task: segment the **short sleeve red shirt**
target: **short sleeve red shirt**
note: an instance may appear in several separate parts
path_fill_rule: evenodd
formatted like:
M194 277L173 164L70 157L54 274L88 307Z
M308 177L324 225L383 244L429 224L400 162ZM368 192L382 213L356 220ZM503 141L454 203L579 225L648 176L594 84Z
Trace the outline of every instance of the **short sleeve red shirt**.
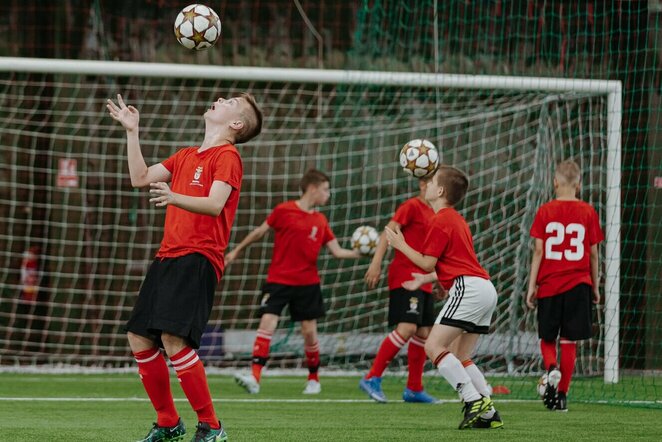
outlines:
M170 186L173 192L194 197L208 197L213 181L223 181L233 188L221 213L217 216L197 214L171 205L167 205L163 240L156 257L177 257L198 252L207 257L214 267L219 281L224 269L223 253L228 243L230 231L238 204L243 172L243 168L240 156L235 146L229 144L211 148L199 153L197 147L183 148L161 163L172 175Z
M553 200L541 206L536 215L530 231L531 237L543 240L543 254L536 282L538 286L537 297L542 298L557 295L565 292L582 283L592 285L590 269L590 252L591 246L602 241L604 236L599 223L599 218L594 208L589 204L583 201L569 201Z
M427 233L428 222L434 215L433 209L419 198L415 197L407 200L400 205L391 219L400 225L401 230L408 245L417 250L421 250ZM389 266L388 277L389 290L393 290L402 288L402 283L412 279L412 273L426 273L405 256L402 252L395 250L394 258ZM432 284L424 284L420 289L429 293L432 291Z
M428 256L435 256L438 260L435 268L439 282L447 290L451 289L454 279L460 276L472 276L489 279L489 274L479 263L474 248L472 236L468 225L463 217L453 208L443 208L431 219L427 233L421 253Z
M322 246L335 238L326 218L322 213L316 211L308 212L301 209L294 200L278 204L265 221L275 231L275 235L272 260L268 271L267 282L287 285L298 286L318 284L320 280L317 267L317 260Z

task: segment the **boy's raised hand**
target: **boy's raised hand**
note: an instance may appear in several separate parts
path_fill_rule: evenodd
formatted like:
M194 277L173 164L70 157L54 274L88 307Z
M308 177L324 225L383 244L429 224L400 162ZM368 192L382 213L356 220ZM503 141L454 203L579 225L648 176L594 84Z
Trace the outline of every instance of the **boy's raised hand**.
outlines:
M126 106L120 94L118 94L117 97L117 105L110 99L107 100L107 108L111 117L117 121L129 132L133 131L138 128L139 122L139 112L134 106Z

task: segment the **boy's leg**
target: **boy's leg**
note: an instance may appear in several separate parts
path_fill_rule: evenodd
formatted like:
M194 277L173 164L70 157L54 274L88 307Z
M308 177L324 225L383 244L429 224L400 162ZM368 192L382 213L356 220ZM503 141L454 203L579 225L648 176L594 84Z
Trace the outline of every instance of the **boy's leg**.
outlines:
M153 406L157 413L157 425L160 427L174 427L178 425L179 417L175 407L170 387L169 372L166 361L160 350L152 340L129 332L127 335L130 346L138 365L140 378Z
M425 349L427 354L442 375L447 381L462 397L465 402L472 402L481 398L480 394L472 383L469 375L458 358L452 353L448 349L453 341L463 333L463 329L445 325L435 324L432 329L426 343ZM458 347L458 352L464 349Z
M560 363L561 379L558 386L558 391L567 394L576 363L576 342L562 338L560 340L561 354Z
M162 333L161 337L167 353L178 377L180 385L193 409L197 414L199 423L207 423L211 429L220 429L220 423L215 413L204 367L195 350L189 346L183 338L165 333Z
M307 366L309 371L308 380L319 382L319 375L318 373L320 365L320 350L317 332L317 322L314 318L313 320L305 320L301 321L301 328L304 341L304 348Z
M419 392L423 390L422 380L424 365L426 361L425 344L431 327L419 327L415 334L410 338L408 348L408 373L407 388L412 391Z
M279 316L270 313L266 313L261 316L253 348L252 361L251 369L253 376L258 383L260 382L262 370L268 361L270 346L273 334L278 324Z
M386 368L392 360L404 346L416 330L416 324L406 323L399 323L396 328L384 338L379 348L372 366L365 378L368 379L375 377L381 377Z

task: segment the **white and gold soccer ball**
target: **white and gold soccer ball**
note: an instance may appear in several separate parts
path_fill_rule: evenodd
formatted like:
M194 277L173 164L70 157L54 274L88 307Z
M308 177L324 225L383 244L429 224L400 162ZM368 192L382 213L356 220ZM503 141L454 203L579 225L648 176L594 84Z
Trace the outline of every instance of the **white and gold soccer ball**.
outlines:
M351 246L353 250L356 250L363 255L374 255L379 239L379 234L375 228L371 226L364 225L357 228L352 235L351 240Z
M405 172L417 178L424 178L433 174L437 169L439 162L439 156L438 151L434 144L425 139L414 139L405 144L400 151L399 160L401 166Z
M178 42L188 49L195 50L202 50L210 47L216 43L220 36L221 32L221 22L219 16L210 7L199 4L191 4L182 9L175 20L174 27L174 31Z

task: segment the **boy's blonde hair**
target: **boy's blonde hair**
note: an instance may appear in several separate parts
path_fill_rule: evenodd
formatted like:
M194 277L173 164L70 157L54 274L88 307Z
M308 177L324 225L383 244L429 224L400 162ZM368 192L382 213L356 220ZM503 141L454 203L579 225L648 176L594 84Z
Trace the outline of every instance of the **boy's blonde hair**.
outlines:
M571 160L565 160L557 165L555 173L555 177L559 183L572 186L578 186L581 180L581 173L580 169L578 165L575 161Z
M259 135L262 129L263 119L263 115L261 110L256 102L255 98L251 94L243 93L239 95L248 105L248 112L241 111L244 122L244 127L238 131L235 137L235 144L239 144L247 142Z
M467 191L469 184L468 178L464 172L452 166L440 165L437 170L437 185L444 188L446 195L446 199L450 205L454 206L460 202L464 197Z

